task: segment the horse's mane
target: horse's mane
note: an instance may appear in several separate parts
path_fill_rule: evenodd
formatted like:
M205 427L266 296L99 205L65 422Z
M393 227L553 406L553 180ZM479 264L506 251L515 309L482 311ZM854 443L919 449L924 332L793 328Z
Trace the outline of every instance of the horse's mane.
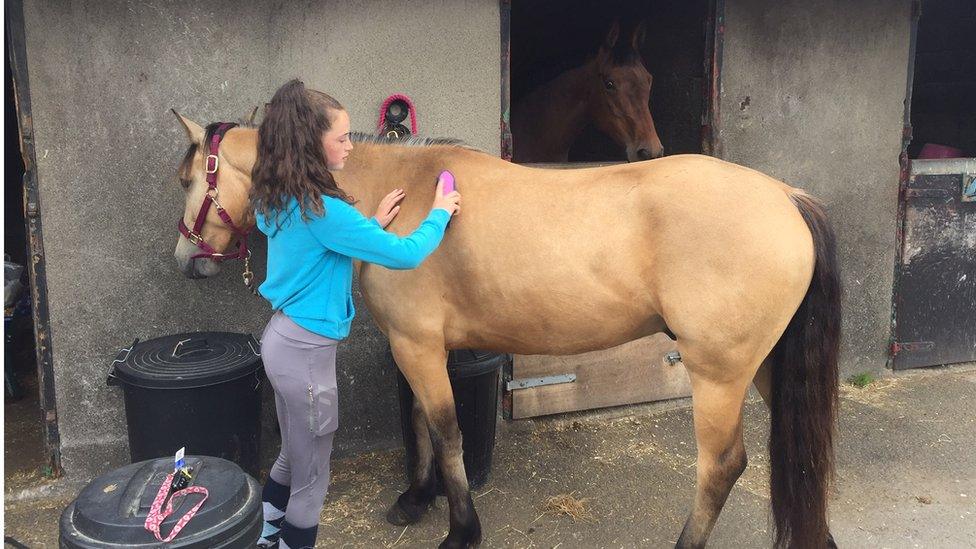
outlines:
M350 132L350 138L355 142L377 144L406 146L409 147L427 147L440 145L456 147L477 152L485 153L485 151L476 147L470 145L459 139L454 138L438 137L418 136L412 135L403 139L392 139L382 135L378 135L361 132Z
M369 134L364 132L350 132L350 138L355 142L388 145L395 145L411 147L427 147L440 145L454 147L487 154L486 151L470 145L459 139L442 137L412 136L402 139L392 139L382 135ZM189 146L181 163L178 172L181 185L186 189L191 182L189 170L199 145L194 143ZM220 123L216 122L207 125L203 144L209 144ZM245 119L240 119L237 127L256 128L256 125Z

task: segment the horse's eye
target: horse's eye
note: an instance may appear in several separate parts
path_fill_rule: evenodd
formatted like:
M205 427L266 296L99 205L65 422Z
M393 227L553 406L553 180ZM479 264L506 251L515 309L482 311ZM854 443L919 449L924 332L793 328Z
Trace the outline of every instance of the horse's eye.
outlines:
M608 90L613 90L615 89L615 85L613 81L609 79L605 79L604 82L605 88Z

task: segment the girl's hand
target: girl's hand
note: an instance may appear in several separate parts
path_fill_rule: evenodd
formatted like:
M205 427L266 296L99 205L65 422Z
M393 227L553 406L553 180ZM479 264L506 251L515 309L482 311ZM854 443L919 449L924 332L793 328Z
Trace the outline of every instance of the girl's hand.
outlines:
M436 186L434 200L431 209L443 209L453 216L460 213L460 206L461 196L459 192L455 190L445 196L443 193L444 182L439 180Z
M381 227L385 228L389 225L399 212L400 208L398 204L405 196L405 192L401 189L395 189L381 200L376 212L375 216Z

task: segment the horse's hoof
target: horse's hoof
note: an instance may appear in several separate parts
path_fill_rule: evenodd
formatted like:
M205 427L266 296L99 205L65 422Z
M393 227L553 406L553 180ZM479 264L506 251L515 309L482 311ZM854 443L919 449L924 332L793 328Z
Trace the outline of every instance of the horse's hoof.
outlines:
M828 549L838 549L838 547L832 535L828 532L826 545Z
M404 493L399 496L397 500L390 508L387 513L386 518L389 523L399 526L404 526L414 524L420 520L430 507L433 502L433 498L427 501L411 501L415 498L410 497L408 493Z
M481 542L480 536L477 540L467 541L461 541L451 540L450 538L446 539L439 545L439 549L473 549L479 546Z
M460 528L456 532L453 527L447 538L439 545L439 549L471 549L480 545L482 541L482 535L480 523L478 520L464 528Z

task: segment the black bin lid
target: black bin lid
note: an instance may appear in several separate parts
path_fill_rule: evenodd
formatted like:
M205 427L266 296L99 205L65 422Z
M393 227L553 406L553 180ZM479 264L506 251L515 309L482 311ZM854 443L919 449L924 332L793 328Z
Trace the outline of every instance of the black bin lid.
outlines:
M128 465L105 474L91 481L62 513L60 524L61 547L161 547L160 543L144 527L145 520L154 499L166 476L173 471L173 458L159 458ZM207 456L186 456L186 465L192 468L191 486L202 486L208 490L208 499L171 543L174 547L214 547L238 536L244 535L261 520L260 486L234 463L220 458ZM174 502L175 511L160 525L163 536L168 535L178 520L200 501L202 494L189 494ZM240 546L252 546L258 540L256 536Z
M202 387L223 383L251 374L261 366L260 355L260 344L252 335L226 332L193 332L166 336L142 342L136 340L130 348L121 350L114 363L108 379L109 384L117 382L149 389L182 389Z

